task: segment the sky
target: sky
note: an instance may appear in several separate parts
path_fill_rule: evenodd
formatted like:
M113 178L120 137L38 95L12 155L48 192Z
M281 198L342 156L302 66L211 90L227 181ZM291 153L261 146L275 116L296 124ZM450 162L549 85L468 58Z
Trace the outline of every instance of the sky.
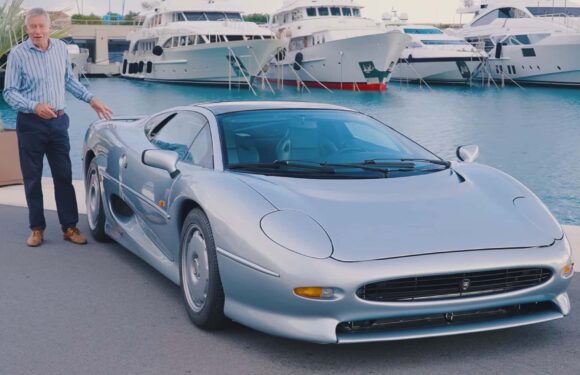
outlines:
M456 9L462 5L462 1L458 0L356 0L357 3L364 6L363 15L367 17L379 20L382 14L395 8L399 13L406 12L409 17L409 22L422 23L459 23L459 17L456 13ZM69 13L78 13L78 8L84 8L84 14L94 13L102 15L109 11L109 2L111 12L121 13L123 0L24 0L23 6L27 8L36 7L43 7L48 10L65 10ZM240 5L240 9L246 13L272 13L282 6L283 0L229 0L229 3L235 3ZM140 12L142 0L125 0L125 14L130 10ZM172 0L183 3L187 2L184 0ZM8 0L0 0L1 3Z

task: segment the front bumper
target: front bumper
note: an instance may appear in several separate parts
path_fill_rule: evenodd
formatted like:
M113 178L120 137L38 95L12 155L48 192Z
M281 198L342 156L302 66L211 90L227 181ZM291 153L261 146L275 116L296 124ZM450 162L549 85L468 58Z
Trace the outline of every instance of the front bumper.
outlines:
M225 312L227 316L245 325L264 332L285 337L321 343L345 343L396 340L449 335L492 330L538 323L560 318L570 313L570 303L566 290L571 280L561 276L561 270L570 260L570 250L565 238L548 247L536 248L471 251L427 255L372 261L347 263L329 259L311 259L289 251L275 252L277 259L271 259L265 268L272 273L261 272L220 253L219 260L220 273L226 297ZM544 284L518 291L494 295L448 300L413 302L374 302L361 299L355 293L364 284L387 279L519 267L544 267L552 270L553 276ZM469 313L521 305L529 306L541 303L541 307L522 314L501 315L494 319L437 325L394 329L362 330L347 332L340 328L346 323L398 318L402 319L437 315ZM337 291L334 298L329 300L313 300L296 296L292 289L303 286L333 287Z

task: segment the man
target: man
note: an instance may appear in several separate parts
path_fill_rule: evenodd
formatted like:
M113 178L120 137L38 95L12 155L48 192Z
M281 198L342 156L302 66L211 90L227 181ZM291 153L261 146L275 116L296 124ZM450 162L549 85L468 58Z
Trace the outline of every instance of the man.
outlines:
M28 39L12 49L8 57L3 94L6 102L17 112L17 130L20 158L20 164L23 177L28 208L31 233L26 243L33 247L42 245L45 223L41 182L44 155L46 155L53 177L58 216L63 232L63 238L76 244L86 244L86 239L77 228L78 214L69 153L70 147L68 133L69 119L65 111L65 90L71 92L75 97L88 103L101 119L110 119L113 111L94 97L76 78L72 71L66 44L60 40L49 38L50 20L48 13L44 9L34 8L27 12L24 20Z

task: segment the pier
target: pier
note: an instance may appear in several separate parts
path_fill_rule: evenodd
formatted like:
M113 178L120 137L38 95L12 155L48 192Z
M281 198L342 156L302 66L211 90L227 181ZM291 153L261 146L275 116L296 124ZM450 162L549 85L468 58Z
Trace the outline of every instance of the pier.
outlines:
M135 30L136 26L132 25L98 25L90 24L74 23L68 26L69 37L82 48L87 48L89 51L89 60L91 60L87 67L87 71L88 75L102 75L106 76L120 74L120 69L119 61L110 61L110 44L115 43L123 45L129 43L125 41L129 32Z

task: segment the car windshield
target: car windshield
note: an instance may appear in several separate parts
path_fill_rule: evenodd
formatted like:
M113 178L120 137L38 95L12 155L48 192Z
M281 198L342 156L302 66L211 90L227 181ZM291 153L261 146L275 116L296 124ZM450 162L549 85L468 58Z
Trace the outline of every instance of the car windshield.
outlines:
M380 178L405 176L428 173L448 168L448 163L379 121L360 113L341 110L291 110L260 110L229 113L218 116L225 169L233 170L237 172L310 178Z

